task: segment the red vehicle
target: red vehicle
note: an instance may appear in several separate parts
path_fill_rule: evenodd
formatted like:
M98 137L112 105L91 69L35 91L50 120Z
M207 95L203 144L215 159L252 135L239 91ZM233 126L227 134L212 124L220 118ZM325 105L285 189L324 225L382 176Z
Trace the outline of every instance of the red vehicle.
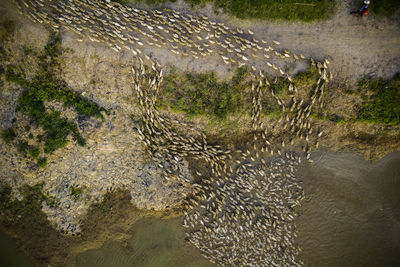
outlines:
M351 14L358 14L362 16L364 16L368 14L368 9L370 2L371 1L367 0L365 1L364 1L362 6L356 11L352 11Z

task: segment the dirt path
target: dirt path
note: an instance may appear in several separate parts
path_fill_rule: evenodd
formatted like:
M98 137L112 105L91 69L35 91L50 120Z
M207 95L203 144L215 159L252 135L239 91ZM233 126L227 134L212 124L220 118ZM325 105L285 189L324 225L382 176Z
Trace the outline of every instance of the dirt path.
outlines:
M325 21L312 23L273 22L241 20L228 15L222 14L217 15L213 12L213 8L209 5L204 8L193 11L183 0L179 0L175 3L167 4L166 6L182 12L208 16L211 21L223 22L234 30L237 26L244 29L250 29L255 32L254 37L258 39L271 40L277 40L281 43L280 48L284 48L295 53L320 60L328 58L331 63L330 68L338 82L352 82L365 75L388 78L400 70L400 18L390 19L377 17L372 14L362 18L354 15L349 15L350 11L357 8L351 0L337 2L337 11L333 17ZM201 72L209 70L215 70L219 77L223 78L231 75L234 66L224 64L220 58L214 55L201 58L196 60L190 57L183 57L175 55L168 46L159 48L144 46L142 50L147 54L156 59L162 64L172 64L181 69ZM88 46L98 47L104 45L94 43L87 39L82 42L68 42L68 46L70 46L84 56ZM114 60L126 61L126 53L120 53L119 57L106 49L102 52L108 57L112 56ZM250 59L247 65L265 66L265 58L259 56L256 60ZM18 14L13 10L6 9L7 15L13 17ZM142 4L131 4L145 8Z
M361 17L354 15L349 15L350 11L358 8L356 1L346 0L337 2L337 10L334 16L326 21L311 23L272 22L241 20L225 15L215 15L211 6L198 10L199 14L203 13L210 17L210 20L223 21L232 28L236 27L249 28L255 32L256 38L268 40L272 39L277 40L287 49L296 53L302 53L307 57L315 58L321 60L327 57L331 63L330 68L339 81L353 81L365 75L371 75L377 77L389 78L400 70L400 20L398 15L395 19L381 18L371 14L365 17ZM181 0L170 6L179 9L188 10L188 6Z

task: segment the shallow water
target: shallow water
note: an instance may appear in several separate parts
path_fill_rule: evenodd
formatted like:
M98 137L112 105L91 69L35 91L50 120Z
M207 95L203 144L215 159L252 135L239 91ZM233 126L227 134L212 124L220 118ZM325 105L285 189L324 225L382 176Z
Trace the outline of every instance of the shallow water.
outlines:
M0 231L0 266L8 266L29 267L34 266L29 260L27 256L17 248L17 246L12 238L4 233Z
M390 154L377 163L373 164L354 154L348 153L321 153L315 152L313 156L315 162L311 164L302 164L297 175L302 179L306 197L302 205L298 210L299 216L296 220L299 232L297 241L302 250L301 256L307 266L400 266L400 152ZM201 257L197 249L184 240L184 231L179 218L165 220L156 218L146 218L135 224L131 239L125 245L115 242L106 242L101 248L84 252L77 257L77 266L213 266Z
M206 260L200 255L198 250L187 242L184 241L184 233L180 218L169 219L149 218L144 218L135 224L131 239L124 244L108 241L99 249L87 251L77 256L77 266L95 266L99 267L106 266L139 266L143 267L178 266L182 266L205 267L213 265Z

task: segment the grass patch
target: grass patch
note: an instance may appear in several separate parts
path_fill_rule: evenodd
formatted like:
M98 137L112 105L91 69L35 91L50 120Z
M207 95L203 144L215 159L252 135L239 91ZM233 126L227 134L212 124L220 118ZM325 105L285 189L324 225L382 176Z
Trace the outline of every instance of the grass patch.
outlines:
M199 6L204 6L209 3L214 4L215 8L222 9L226 12L243 19L255 19L271 20L308 21L312 21L324 19L328 17L329 13L333 10L334 4L334 0L186 0L184 1L192 5L192 7ZM162 4L168 1L165 0L132 0L132 2L145 2L148 4ZM126 3L126 0L114 0L115 2Z
M11 128L7 128L9 129L3 129L1 132L1 137L6 143L10 143L15 139L16 135L15 131Z
M165 77L163 85L163 93L158 104L159 107L168 108L176 112L183 112L191 116L204 115L219 119L224 119L229 114L245 110L246 97L242 90L247 86L246 80L248 73L244 68L238 68L233 78L228 82L218 82L214 72L198 74L192 73L183 73L173 69L170 74Z
M359 89L358 90L361 95L362 101L361 105L358 106L357 111L357 121L362 121L371 123L400 124L400 73L397 73L392 80L388 80L367 78L361 79L358 85Z
M279 19L293 21L293 20L310 21L325 19L329 13L330 1L324 0L226 0L216 0L215 5L217 8L221 8L239 18L245 19L252 18L272 20Z
M173 112L182 113L186 114L191 117L196 116L204 116L209 118L213 123L216 121L220 123L224 121L228 116L240 113L249 113L252 105L252 93L250 89L251 78L249 72L244 68L238 68L230 81L218 81L214 72L198 74L199 73L184 73L174 69L166 76L162 85L162 95L158 98L157 106L162 109L167 109ZM276 101L269 92L271 90L282 99L286 99L290 82L286 79L281 77L276 78L268 77L271 82L270 88L263 88L266 90L261 99L263 115L274 118L280 118L281 114L281 110ZM312 67L293 77L294 82L300 91L308 92L315 83L319 76L318 71L316 67Z
M22 68L18 66L8 66L6 70L5 75L7 81L16 83L25 88L25 92L19 97L16 111L22 112L28 115L30 119L30 124L34 124L44 130L44 134L36 138L38 143L44 142L43 147L43 152L47 154L51 153L60 148L65 147L68 142L68 136L71 135L78 145L85 146L86 141L81 135L75 122L62 117L61 112L56 110L47 110L45 106L45 102L53 101L62 102L65 107L73 107L79 115L104 119L102 111L108 112L96 103L85 98L76 92L66 87L65 82L56 78L56 72L61 70L60 66L64 50L61 46L61 40L59 35L52 35L42 54L38 56L39 70L33 78L29 79L26 77ZM30 146L25 140L19 140L18 145L18 151L25 156L36 160L40 154L39 146ZM15 136L12 129L2 130L2 137L6 142L10 142ZM46 166L47 162L47 158L43 157L37 161L38 166L42 168ZM30 129L30 125L26 125L25 129L27 133Z
M75 200L79 199L81 195L83 192L84 188L82 187L76 186L72 186L72 185L69 187L70 191L70 196L72 196Z
M46 157L42 157L38 159L37 162L37 166L40 168L44 168L46 167L48 162L47 163L47 159Z
M375 1L371 1L370 7L373 12L374 13L381 16L390 16L397 12L400 8L400 1L396 0L373 0Z

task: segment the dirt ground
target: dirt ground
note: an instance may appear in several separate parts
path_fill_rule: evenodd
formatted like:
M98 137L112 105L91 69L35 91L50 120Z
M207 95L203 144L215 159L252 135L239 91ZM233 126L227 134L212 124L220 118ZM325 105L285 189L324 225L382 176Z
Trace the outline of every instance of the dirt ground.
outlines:
M241 20L225 14L216 15L210 5L194 11L199 14L204 14L214 21L222 21L227 25L233 28L239 27L245 29L250 29L255 32L255 37L259 39L271 40L278 40L284 48L295 53L303 53L305 56L321 60L327 57L331 63L330 67L337 82L346 83L352 83L364 75L389 78L400 70L400 17L396 15L392 18L378 17L372 14L362 17L350 15L350 11L357 9L360 1L348 0L336 2L337 9L330 19L325 21L309 23L280 21L276 22L271 22L256 20ZM191 8L181 0L175 3L166 5L178 10L188 12ZM194 63L189 62L185 68L192 69L196 68ZM198 69L203 68L202 64L197 64Z

